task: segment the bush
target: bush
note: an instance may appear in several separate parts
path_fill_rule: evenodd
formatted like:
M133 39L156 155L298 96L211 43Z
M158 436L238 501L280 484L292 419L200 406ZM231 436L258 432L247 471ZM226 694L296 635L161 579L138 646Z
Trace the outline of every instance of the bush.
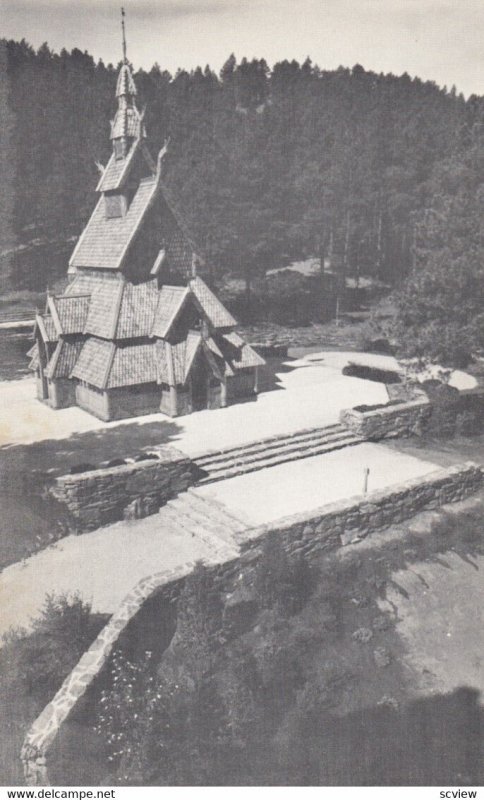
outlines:
M351 362L342 369L343 375L349 376L386 384L401 383L401 377L397 371L382 369L363 364L358 364Z
M17 683L19 693L30 696L41 704L46 704L59 688L64 679L74 667L95 638L104 623L102 617L92 615L90 604L83 601L79 595L48 595L39 617L34 621L32 633L19 629L11 630L4 638L4 647L2 651L2 660L6 668L4 675L10 672L10 679Z
M394 350L387 338L376 338L364 337L360 347L364 352L381 354L388 355L393 355Z
M313 574L307 562L302 558L290 560L285 552L277 534L270 534L266 539L263 546L263 552L256 569L255 586L258 602L262 608L275 608L281 613L291 615L296 613L302 609L311 595L313 584Z
M427 433L438 438L446 438L451 437L455 434L459 400L459 393L457 389L448 385L435 380L429 380L422 383L422 387L426 393L431 403L432 407L431 415L426 427Z
M457 434L467 436L473 435L482 432L483 425L481 417L475 411L465 410L457 414L455 428Z

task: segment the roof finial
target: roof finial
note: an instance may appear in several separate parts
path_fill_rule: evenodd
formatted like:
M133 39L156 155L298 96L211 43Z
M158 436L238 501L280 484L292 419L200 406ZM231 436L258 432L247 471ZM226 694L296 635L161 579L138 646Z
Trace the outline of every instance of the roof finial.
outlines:
M125 23L125 11L123 6L121 9L121 15L122 35L123 57L123 63L127 64L127 51L126 46Z

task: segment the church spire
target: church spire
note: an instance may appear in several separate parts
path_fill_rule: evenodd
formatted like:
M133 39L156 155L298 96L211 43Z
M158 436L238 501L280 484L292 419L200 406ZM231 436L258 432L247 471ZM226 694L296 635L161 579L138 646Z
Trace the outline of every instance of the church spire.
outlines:
M122 36L123 58L123 63L126 64L127 62L127 50L126 45L125 22L125 11L123 6L121 9L121 16Z
M137 109L135 101L137 93L136 87L127 58L126 34L125 25L125 11L122 7L121 17L123 61L118 77L116 89L116 96L118 103L118 109L112 124L111 137L116 158L124 158L127 154L135 140L146 136L142 116Z

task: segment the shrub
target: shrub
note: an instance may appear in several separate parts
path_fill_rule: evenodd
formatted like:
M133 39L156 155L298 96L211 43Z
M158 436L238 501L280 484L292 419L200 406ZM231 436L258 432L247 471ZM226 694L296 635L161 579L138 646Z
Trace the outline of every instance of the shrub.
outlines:
M373 338L365 336L361 343L361 349L365 352L388 355L392 355L394 351L390 343L387 338Z
M457 433L461 435L467 436L480 433L483 427L481 418L475 411L465 410L457 414L455 428Z
M277 534L270 534L266 539L263 546L263 552L256 569L255 586L258 602L262 608L276 608L279 612L291 615L296 613L304 607L312 591L313 581L313 575L308 564L303 558L289 559L285 552Z
M34 621L32 633L20 629L12 630L4 637L5 642L2 654L10 674L10 679L17 683L19 693L30 696L41 704L47 703L59 688L64 679L74 667L95 638L103 624L101 617L92 615L91 606L75 594L71 596L63 595L48 595L38 618Z
M458 410L459 398L459 393L457 389L446 384L442 383L437 380L429 380L422 383L422 387L426 393L431 403L432 407L431 415L426 427L427 433L438 438L444 438L451 437L455 434L456 428L456 419Z
M342 369L343 375L349 376L381 383L401 383L401 377L398 372L374 367L368 365L351 362Z

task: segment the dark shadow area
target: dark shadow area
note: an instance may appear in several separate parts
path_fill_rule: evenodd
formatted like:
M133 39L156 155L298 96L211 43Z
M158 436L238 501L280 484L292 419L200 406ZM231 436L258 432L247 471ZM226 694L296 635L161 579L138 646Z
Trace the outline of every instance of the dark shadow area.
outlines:
M0 503L2 510L0 517L0 568L26 557L66 535L69 529L69 520L67 509L50 495L48 488L56 476L67 473L74 467L87 463L95 465L120 457L136 457L142 448L171 443L176 447L176 438L183 429L179 423L164 420L144 424L137 422L123 424L113 427L77 434L65 439L43 441L27 445L16 445L0 448Z
M266 362L265 366L260 368L258 382L258 391L260 394L272 391L284 389L278 375L291 372L298 367L291 366L290 362L298 360L292 357L283 355L281 356L266 356Z
M484 711L479 702L479 692L472 688L462 687L447 695L437 695L416 700L399 709L384 706L362 710L339 719L315 715L304 719L297 737L293 741L288 763L278 783L282 785L361 785L365 786L482 785L484 758L483 738L484 728Z
M55 785L92 785L105 785L110 783L110 765L105 741L94 729L98 717L103 691L109 688L112 678L113 657L119 654L133 662L148 653L155 673L164 652L169 645L176 630L177 604L169 601L156 594L147 600L122 633L115 649L102 671L77 705L62 727L51 749L49 759L49 776Z
M30 330L0 329L0 381L6 381L17 380L32 374L28 368L29 360L27 356L27 351L33 346L32 331Z

